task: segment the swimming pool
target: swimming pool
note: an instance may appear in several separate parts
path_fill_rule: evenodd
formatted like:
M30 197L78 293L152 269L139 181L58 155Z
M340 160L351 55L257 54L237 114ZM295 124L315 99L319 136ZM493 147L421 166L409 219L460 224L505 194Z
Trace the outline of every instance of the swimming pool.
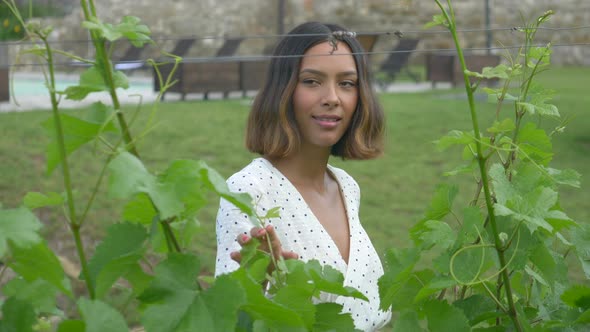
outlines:
M11 76L11 83L13 86L15 97L27 97L32 96L47 95L48 93L44 78L42 74L17 74ZM122 90L128 93L144 93L153 91L152 82L142 77L134 79L130 77L129 88L126 90ZM74 86L78 84L78 78L71 76L56 75L56 87L58 91L62 91L70 86Z

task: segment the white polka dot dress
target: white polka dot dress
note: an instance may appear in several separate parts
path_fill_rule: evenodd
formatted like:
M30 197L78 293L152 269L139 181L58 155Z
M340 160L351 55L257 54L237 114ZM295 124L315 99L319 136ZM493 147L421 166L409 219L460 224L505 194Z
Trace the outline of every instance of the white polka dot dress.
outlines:
M373 331L385 325L391 317L391 313L378 310L379 298L377 281L384 272L379 257L359 220L360 189L355 180L343 170L328 165L328 169L334 176L339 185L346 209L350 231L350 248L348 265L344 260L332 238L322 226L297 190L286 177L267 160L263 158L257 158L243 169L229 178L227 183L231 192L247 192L252 196L259 215L264 216L269 209L279 206L280 217L268 221L275 229L285 250L291 250L299 255L302 261L317 260L324 265L329 265L339 270L345 277L344 285L356 288L368 298L369 302L357 299L326 294L322 296L321 301L342 303L344 312L350 312L357 328L366 331ZM253 226L247 216L230 203L221 198L216 222L217 244L217 253L215 275L232 272L240 266L230 258L231 251L239 251L240 247L236 240L239 234L248 234Z

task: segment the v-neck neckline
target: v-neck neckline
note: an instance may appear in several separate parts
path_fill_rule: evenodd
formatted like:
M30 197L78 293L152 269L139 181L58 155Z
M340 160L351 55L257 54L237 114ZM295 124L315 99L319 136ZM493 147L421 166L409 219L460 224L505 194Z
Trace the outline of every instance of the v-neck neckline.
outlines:
M296 193L305 205L305 207L311 216L313 216L313 221L322 232L326 234L332 247L336 252L341 262L344 266L346 274L348 267L348 263L351 259L351 256L353 252L352 247L353 242L352 239L352 229L349 205L349 203L343 191L340 177L336 173L331 165L327 164L327 169L337 184L340 197L344 205L349 235L348 254L348 262L344 258L331 234L327 231L323 225L319 220L303 196L291 181L267 159L260 157L260 158L272 172L274 172L287 182L290 190Z

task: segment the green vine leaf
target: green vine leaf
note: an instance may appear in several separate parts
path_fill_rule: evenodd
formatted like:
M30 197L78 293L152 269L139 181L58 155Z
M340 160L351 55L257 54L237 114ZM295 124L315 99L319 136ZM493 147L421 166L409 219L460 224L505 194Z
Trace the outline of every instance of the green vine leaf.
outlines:
M242 258L240 262L240 266L247 268L250 276L253 277L260 282L265 278L267 271L267 267L271 260L270 255L262 251L258 250L260 242L257 238L253 238L241 247L240 253Z
M278 206L268 210L267 214L260 219L265 219L265 220L273 218L279 218L280 216L280 206Z
M585 325L586 327L589 323L590 325L590 310L587 310L579 316L574 323L577 324Z
M290 283L280 288L273 297L273 301L297 312L303 321L309 331L315 323L316 312L316 308L310 299L310 296L314 290L307 290L295 283Z
M333 304L341 309L332 315L333 305L324 308L315 306L311 300L313 298L320 299L320 293L326 293L357 298L367 300L364 294L353 288L344 285L344 276L337 270L328 265L323 266L316 260L305 262L297 260L285 260L286 283L275 291L273 288L272 302L261 301L257 304L270 309L266 310L277 310L280 316L283 307L293 311L297 314L287 322L280 322L289 326L305 326L306 330L311 330L315 326L322 327L330 322L349 332L355 328L350 314L341 314L342 306L338 304ZM252 258L256 261L249 263L248 272L252 281L259 285L261 280L260 274L264 275L269 260L259 256ZM279 327L276 316L271 318L266 315L261 315L258 308L248 309L253 317L264 320L266 325ZM318 309L326 310L330 315L326 317L320 316ZM257 261L265 261L266 265L258 266ZM252 289L249 296L257 297ZM245 286L252 283L241 280ZM258 293L261 286L256 286Z
M148 193L151 188L155 187L155 177L148 171L140 160L128 152L122 152L110 162L109 167L111 173L110 178L109 193L112 197L125 199L131 197L137 193L143 192Z
M385 311L389 308L399 293L410 278L413 270L420 257L420 253L417 248L408 248L404 249L391 249L386 253L384 267L384 274L378 281L379 292L381 301L380 304L380 309Z
M124 223L112 224L108 229L107 235L97 247L95 253L89 262L88 267L89 272L92 283L96 289L96 297L103 298L107 293L113 284L122 276L133 273L131 270L141 269L137 263L143 256L145 249L144 245L148 237L145 227L138 224Z
M441 184L436 187L434 196L432 199L429 207L425 214L424 220L440 220L450 213L454 200L458 193L458 187L455 185Z
M464 208L463 213L463 222L460 228L457 233L457 236L455 244L452 248L458 249L464 245L471 242L475 239L481 234L485 234L485 229L483 229L484 219L481 210L477 207L472 206Z
M90 93L112 90L110 86L106 84L102 70L96 66L92 66L84 71L80 76L79 84L75 86L70 86L63 92L66 96L67 99L78 101L83 100ZM127 89L129 86L128 78L120 71L114 71L113 76L114 88L120 88Z
M223 198L235 205L242 212L252 217L256 214L250 195L243 193L236 193L230 192L224 179L218 172L203 163L203 167L201 171L204 180L208 182L209 188L213 190ZM254 225L258 225L257 221L252 220Z
M411 232L414 243L419 244L421 248L430 249L436 246L441 250L445 250L452 246L456 239L455 233L447 223L436 220L428 220L412 228Z
M22 277L29 282L33 282L39 279L47 281L69 297L73 297L71 283L65 274L60 262L52 250L47 245L44 241L29 247L19 247L11 246L13 259L8 264L9 267Z
M492 126L486 130L492 134L507 133L514 131L516 128L514 121L511 118L507 118L500 122L495 120Z
M446 332L450 331L457 332L470 332L471 328L467 319L463 311L456 307L452 306L445 301L432 301L424 305L424 312L427 318L429 331L434 332Z
M232 279L238 281L241 287L244 291L246 295L246 303L240 308L249 315L256 321L262 321L266 326L277 329L292 329L303 328L306 326L303 320L297 312L278 303L272 301L266 297L261 288L260 280L252 278L246 269L240 268L231 274ZM264 261L267 263L262 266L264 272L268 265L268 261ZM253 263L252 265L256 267L259 264Z
M575 285L566 290L561 296L561 298L564 302L572 307L577 308L581 308L582 310L586 310L590 309L590 287L583 285Z
M56 298L58 291L56 287L55 287L45 280L39 279L29 282L21 278L14 278L4 285L2 290L5 297L13 297L21 301L29 303L32 305L36 312L58 316L62 316L63 312L56 307Z
M541 284L545 286L550 286L548 282L538 273L528 266L525 266L525 272L533 279Z
M234 280L228 275L218 277L213 286L204 292L198 290L197 277L199 270L198 260L195 256L173 253L167 259L156 267L154 281L139 298L144 303L145 309L141 319L147 331L163 332L182 331L228 331L233 329L237 322L238 312L239 307L244 303L245 297L238 282Z
M550 64L552 51L550 47L546 46L547 47L532 47L528 49L528 56L529 60L526 65L530 68L534 68L537 67L537 70L547 67Z
M483 87L483 91L487 93L488 97L488 102L492 103L496 103L500 101L501 98L504 101L516 101L520 99L518 97L506 92L505 93L503 89L495 89L487 87Z
M34 331L33 327L37 319L33 308L31 304L17 299L13 297L11 297L6 300L2 306L2 320L0 320L0 331L5 332L32 332Z
M496 306L492 299L486 296L480 294L476 294L454 302L452 306L459 308L466 316L471 326L475 326L480 323L486 320L504 316L506 315L496 310Z
M149 196L145 193L139 193L134 196L132 200L128 201L124 208L122 217L125 221L147 225L151 225L154 219L157 215L157 211L151 201Z
M175 216L179 216L182 218L192 218L207 202L204 196L207 189L203 179L201 170L205 167L203 162L190 160L174 160L163 173L158 176L158 184L156 190L150 192L159 211L163 220Z
M544 23L548 21L555 12L552 10L546 10L542 15L538 17L536 21L536 25L539 26Z
M543 280L547 282L548 286L555 290L556 289L561 289L561 285L568 285L567 266L563 260L559 258L560 254L554 251L542 244L540 244L535 247L530 249L529 252L530 262L534 265L535 269L533 271L534 273L538 273ZM534 278L537 277L533 275L527 270L532 270L529 266L525 267L525 271Z
M500 64L495 67L484 67L481 73L471 71L467 70L465 71L468 76L485 79L498 78L503 79L507 79L511 77L512 68L504 64Z
M174 217L179 217L183 220L188 220L194 218L198 210L206 203L205 196L206 189L213 190L253 217L254 213L251 197L247 194L242 193L238 194L230 192L225 181L219 174L211 169L203 161L183 160L173 161L167 169L157 177L150 173L139 159L127 152L122 152L110 162L109 168L111 171L109 192L113 197L122 198L130 198L139 193L146 193L158 211L160 220L164 220ZM150 213L146 210L147 215L137 216L130 215L131 211L147 203L144 196L140 201L135 200L127 209L127 218L139 220L147 222L146 218Z
M550 210L557 202L557 193L549 188L539 188L522 199L518 198L508 203L510 207L500 204L495 204L494 207L495 214L498 216L510 216L517 220L524 220L531 233L535 231L540 227L553 234L554 227L545 219L570 220L560 211Z
M442 240L443 247L448 246L454 242L455 238L454 233L448 225L439 224L441 220L451 212L453 202L458 192L458 187L454 185L441 184L436 187L434 196L431 201L430 206L426 212L425 217L410 229L410 235L415 244L424 249L431 248L437 241ZM437 234L438 230L442 233Z
M478 167L477 161L473 158L469 164L466 164L460 165L449 171L443 172L443 176L447 177L459 175L459 174L472 173L476 171Z
M85 332L102 332L106 331L115 332L128 332L129 330L123 316L116 310L104 302L97 300L90 300L85 298L81 298L78 302L78 307L85 323Z
M99 101L94 103L89 106L84 118L84 120L88 122L102 125L104 127L104 131L109 131L116 132L119 130L115 125L113 120L115 116L115 112L113 107L105 104Z
M16 208L18 209L0 210L0 257L4 257L7 253L9 241L19 248L28 248L41 242L41 238L38 233L42 226L41 222L37 218L31 211L25 208Z
M513 177L511 182L506 175L502 166L498 164L493 164L489 172L496 193L497 203L493 205L496 216L509 216L517 220L523 220L531 233L540 227L553 234L554 228L552 224L555 221L562 228L568 224L574 225L570 218L561 211L556 209L558 201L558 193L551 188L547 186L548 183L533 166L527 165L518 168Z
M38 208L50 206L56 206L64 204L65 200L63 196L59 194L54 192L50 192L46 194L41 193L37 192L28 192L25 196L23 200L24 205L29 209L33 210Z
M119 24L115 26L111 24L101 22L99 19L95 18L90 21L83 21L82 26L92 31L99 32L100 36L110 41L115 41L124 37L128 39L135 47L143 47L144 44L152 42L150 37L151 33L150 29L146 25L140 24L141 20L137 17L133 16L124 16Z
M453 261L449 261L449 267L455 280L455 282L461 285L468 285L477 281L490 267L494 265L493 261L491 259L492 255L487 251L491 249L484 247L473 247L469 248L465 248L460 252L455 253Z
M68 156L85 144L96 139L104 130L114 131L115 127L90 122L76 117L64 114L60 114L59 116L63 131L66 154ZM48 134L52 139L48 145L46 150L47 158L47 174L51 174L52 172L61 162L59 151L59 143L55 136L56 134L54 118L50 118L42 124Z
M125 37L136 47L141 47L145 44L151 42L151 37L150 39L151 31L146 25L140 24L141 20L137 17L133 16L124 16L120 24L116 26L116 29Z
M447 27L449 26L449 24L447 20L443 14L436 14L438 15L433 15L432 21L424 25L423 28L426 29L437 26L441 25Z
M434 142L439 150L439 151L443 151L454 145L468 145L474 143L474 138L473 134L468 132L456 130L452 130L446 135Z
M529 158L545 166L551 161L553 155L552 148L552 142L543 129L538 129L534 123L529 122L522 127L519 133L519 148L527 154L525 155L519 153L519 158L526 161Z
M590 226L586 223L580 223L576 228L572 229L571 234L571 242L575 245L575 249L583 270L585 274L586 278L590 278Z
M362 299L368 301L364 294L351 287L343 286L344 281L344 277L341 272L329 265L322 266L317 260L312 260L305 263L298 260L290 260L285 262L288 270L294 272L288 276L288 283L301 284L311 282L315 289L314 295L319 298L319 293L323 292ZM298 275L294 271L300 268L303 268L305 272L305 277L300 279L294 279L290 277Z
M80 320L65 320L60 323L58 327L57 332L85 332L85 325L84 321Z
M537 114L543 116L559 117L560 115L558 110L555 105L542 103L536 104L530 103L520 102L516 104L520 106L528 113L532 115Z
M419 318L417 312L412 310L405 310L400 313L399 318L394 321L393 328L393 332L404 332L409 331L422 332L426 332L421 326Z
M551 168L545 168L545 171L548 173L552 180L559 184L567 185L576 188L580 188L580 181L581 175L577 171L569 169L563 170L559 170Z
M414 299L414 303L419 303L427 299L431 295L441 291L441 290L452 287L457 285L456 281L446 276L439 276L434 278L420 290Z
M320 303L315 305L315 310L316 314L315 318L315 322L312 330L315 332L331 332L359 331L354 329L354 323L350 314L343 314L341 305L334 303Z

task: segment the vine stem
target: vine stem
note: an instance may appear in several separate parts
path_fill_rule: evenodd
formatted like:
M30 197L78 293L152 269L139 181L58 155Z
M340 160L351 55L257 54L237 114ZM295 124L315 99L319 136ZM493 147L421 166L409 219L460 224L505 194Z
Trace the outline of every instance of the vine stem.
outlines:
M522 332L523 328L519 319L513 299L512 290L502 243L500 239L493 209L493 205L486 166L486 160L483 155L482 148L480 140L481 138L476 110L475 108L474 91L470 84L470 79L466 72L467 68L463 52L459 42L455 24L455 18L451 1L447 0L449 8L449 12L443 7L439 0L435 0L446 19L448 26L453 38L461 65L463 74L465 87L468 97L469 106L475 138L477 157L488 215L494 239L494 243L500 264L501 275L505 285L506 298L508 302L508 314L511 318L517 331Z
M275 268L275 271L277 271L277 281L280 286L285 285L287 281L283 280L282 281L281 271L274 252L270 238L268 235L264 236L266 242L269 249L270 256L271 260L271 264L273 264ZM261 216L256 215L256 216L260 223L263 229L265 229L267 225L264 221L264 218L259 217ZM279 256L279 260L283 260L283 256Z
M109 92L117 118L127 150L135 156L139 158L139 154L136 148L135 143L130 133L130 129L121 110L121 105L116 90L113 73L113 68L107 53L104 41L95 31L90 31L91 37L96 50L96 59L99 70L102 70L104 79L106 84L109 88ZM170 251L182 252L168 221L160 221ZM81 5L84 13L85 19L89 21L97 16L96 8L93 0L81 0Z
M73 234L77 251L80 261L83 275L86 281L86 286L91 299L95 299L95 293L92 278L91 280L85 253L80 234L80 224L77 217L71 182L70 168L68 162L64 138L64 133L58 107L58 101L55 90L55 75L53 63L53 55L52 50L45 36L40 36L46 48L49 73L50 96L54 121L55 123L56 136L62 169L64 185L66 190L70 229Z
M109 87L109 92L118 121L122 131L123 138L126 144L127 149L135 156L140 157L131 136L129 128L121 111L121 107L116 90L111 62L106 51L104 40L95 31L91 31L91 37L96 50L96 58L99 69L101 69L103 73L103 77L107 86ZM96 10L93 0L81 0L81 4L83 9L84 15L86 20L91 21L91 18L96 17Z
M178 253L182 252L181 248L175 236L170 224L172 222L176 219L174 217L161 221L160 223L162 226L167 242L169 251L179 252Z

